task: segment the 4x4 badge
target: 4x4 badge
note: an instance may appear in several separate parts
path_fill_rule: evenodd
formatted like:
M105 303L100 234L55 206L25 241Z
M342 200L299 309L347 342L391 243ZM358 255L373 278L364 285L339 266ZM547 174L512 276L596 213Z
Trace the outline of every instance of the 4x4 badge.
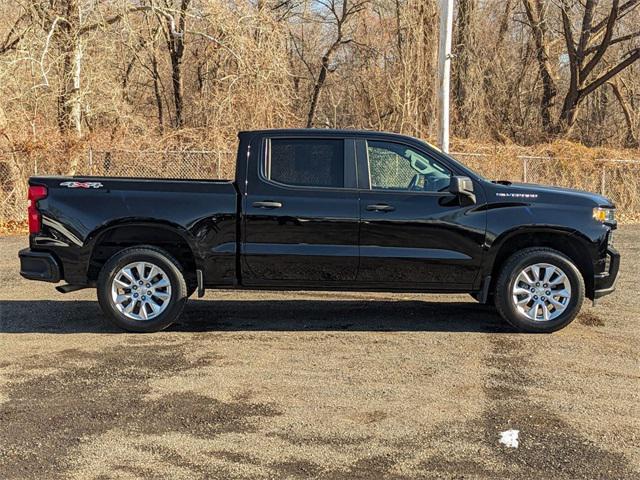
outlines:
M104 185L100 182L85 182L69 181L60 183L60 187L61 186L69 188L80 188L84 189L95 188L102 188Z

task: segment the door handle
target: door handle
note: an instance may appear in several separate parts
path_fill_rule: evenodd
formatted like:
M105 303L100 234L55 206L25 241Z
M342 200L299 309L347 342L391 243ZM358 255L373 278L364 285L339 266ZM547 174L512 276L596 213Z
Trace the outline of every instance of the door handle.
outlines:
M387 212L394 211L395 207L391 205L385 204L374 204L370 205L367 205L366 210L369 211L374 211Z
M253 207L258 208L271 209L280 208L283 206L281 202L271 201L257 201L252 204Z

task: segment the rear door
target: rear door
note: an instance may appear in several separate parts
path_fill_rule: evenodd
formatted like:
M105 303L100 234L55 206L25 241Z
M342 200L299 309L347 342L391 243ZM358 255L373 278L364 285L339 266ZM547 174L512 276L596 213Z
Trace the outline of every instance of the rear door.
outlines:
M329 285L356 280L358 264L359 207L355 168L355 143L353 139L331 136L284 136L274 135L260 140L255 153L259 156L248 164L246 193L243 199L243 234L241 264L242 282L246 285L275 286L314 286Z
M388 288L445 289L469 289L478 275L482 258L487 214L476 206L483 204L483 193L476 184L477 204L473 204L447 191L452 176L456 173L450 165L423 149L394 140L373 137L358 141L358 170L369 172L368 178L360 176L361 251L361 258L358 277L359 283Z

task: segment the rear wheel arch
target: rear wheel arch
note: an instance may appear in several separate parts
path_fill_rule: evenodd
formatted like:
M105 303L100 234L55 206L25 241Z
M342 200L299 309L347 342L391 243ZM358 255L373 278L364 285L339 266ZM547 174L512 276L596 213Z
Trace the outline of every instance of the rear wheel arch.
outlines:
M187 234L176 227L157 223L124 223L110 226L95 234L92 244L87 276L90 282L96 281L103 266L114 254L126 248L143 245L159 248L165 251L177 260L183 271L189 287L196 284L196 269L200 268L200 263L192 244Z
M490 255L493 260L490 272L492 283L490 287L490 292L495 291L495 283L506 261L514 254L527 248L541 247L555 250L565 255L576 265L584 280L587 297L591 298L594 287L594 269L591 256L588 249L586 241L573 232L554 229L525 229L510 233L496 241L490 251Z

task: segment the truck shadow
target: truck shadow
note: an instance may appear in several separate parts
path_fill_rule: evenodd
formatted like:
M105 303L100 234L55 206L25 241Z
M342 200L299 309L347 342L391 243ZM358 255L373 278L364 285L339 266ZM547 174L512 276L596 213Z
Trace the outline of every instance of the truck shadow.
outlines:
M212 328L227 330L317 331L330 330L377 331L449 331L472 332L510 332L514 331L499 317L495 309L472 302L447 303L423 301L355 300L316 300L296 299L292 300L227 301L204 301L194 302L186 309L180 322L171 327L172 330L189 331L208 330Z
M313 300L298 299L294 300L226 300L221 301L201 300L189 301L180 320L169 328L168 332L236 331L399 331L509 333L514 331L499 316L493 308L470 302L445 303L422 301ZM123 333L119 329L109 324L95 301L64 301L35 300L31 301L0 301L0 333Z

